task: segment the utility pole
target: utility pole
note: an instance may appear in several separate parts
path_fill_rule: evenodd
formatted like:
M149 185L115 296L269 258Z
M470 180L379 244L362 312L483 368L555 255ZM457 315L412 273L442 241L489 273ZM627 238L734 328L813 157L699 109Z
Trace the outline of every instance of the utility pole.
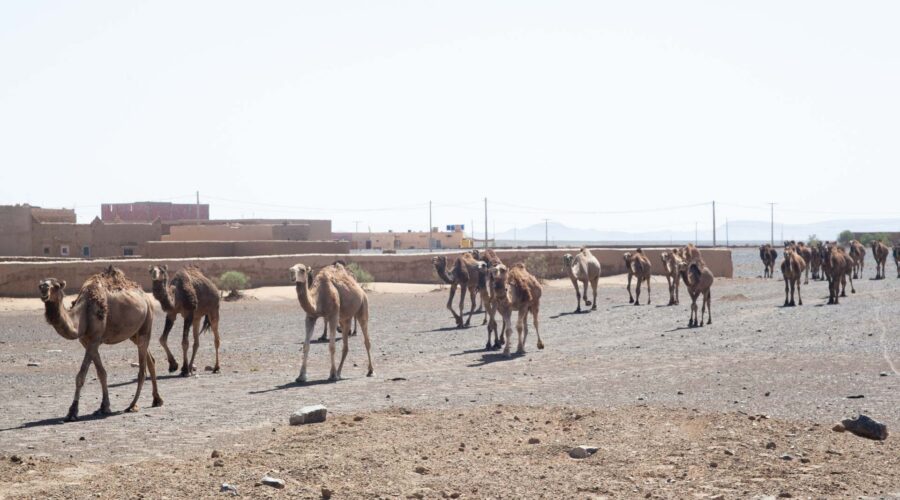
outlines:
M775 203L770 202L771 215L770 216L770 242L771 246L774 246L774 207Z
M713 247L715 247L717 243L716 238L716 205L715 201L712 201L712 225L713 231L712 235L713 241Z
M484 244L484 248L488 248L488 217L487 198L484 199L485 210L484 237L485 235Z
M198 222L200 219L200 208L199 191L196 191L196 218Z
M698 224L695 220L695 246L697 246L699 245L698 238Z
M514 247L517 247L517 228L514 227Z
M356 220L354 221L353 221L355 225L355 231L353 232L357 233L359 232L358 229L358 224L362 221Z
M545 247L549 247L548 228L548 223L549 219L544 218L546 219L543 219L545 223Z
M729 230L729 226L728 219L726 216L726 248L730 247Z
M428 244L429 252L432 252L433 246L433 235L432 212L432 201L429 201L429 237Z

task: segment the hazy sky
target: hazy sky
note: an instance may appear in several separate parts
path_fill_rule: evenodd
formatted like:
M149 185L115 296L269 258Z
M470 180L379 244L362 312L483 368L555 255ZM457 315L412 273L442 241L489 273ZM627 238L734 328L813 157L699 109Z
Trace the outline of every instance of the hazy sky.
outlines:
M197 189L216 217L305 217L334 219L336 229L393 229L427 229L427 202L434 200L434 225L482 223L484 197L490 198L491 224L499 230L536 223L547 217L571 226L607 229L709 228L709 207L668 209L718 200L720 219L768 219L767 201L778 201L777 220L803 222L846 217L900 216L896 201L900 156L900 2L624 2L496 1L336 2L118 1L9 1L0 3L0 202L77 207L80 221L90 221L102 202L153 200L191 201ZM632 214L604 213L654 208L665 210Z

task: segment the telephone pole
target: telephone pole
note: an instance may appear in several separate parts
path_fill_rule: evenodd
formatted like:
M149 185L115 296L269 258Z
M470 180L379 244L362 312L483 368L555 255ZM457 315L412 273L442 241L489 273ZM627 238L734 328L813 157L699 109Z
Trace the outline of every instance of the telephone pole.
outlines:
M548 225L549 219L544 218L546 219L543 219L545 223L545 247L549 247L548 229Z
M486 196L484 200L485 210L485 216L484 221L485 219L484 232L485 239L484 242L484 248L488 248L488 210L487 199Z
M770 203L770 211L771 209L770 216L770 242L771 246L774 246L774 207L775 203L771 202Z
M713 241L713 247L717 246L716 245L716 202L712 200L712 221L713 227L712 225L713 231L712 235Z
M726 248L730 247L729 228L728 218L726 216Z
M697 246L699 245L698 236L698 224L695 220L695 246Z
M354 232L358 233L358 224L363 221L356 220L354 221L353 221L355 225L355 230Z
M199 191L196 191L196 218L199 222L200 218L200 208Z
M432 201L429 201L429 237L428 244L429 252L432 252L433 246L433 235L432 212Z

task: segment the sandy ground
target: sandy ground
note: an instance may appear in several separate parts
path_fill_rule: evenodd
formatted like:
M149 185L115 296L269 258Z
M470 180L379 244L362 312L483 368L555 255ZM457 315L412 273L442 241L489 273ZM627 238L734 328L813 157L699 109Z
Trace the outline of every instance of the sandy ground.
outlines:
M307 385L293 384L298 371L302 314L293 298L225 303L222 312L222 374L213 375L202 370L212 362L211 336L204 334L197 364L201 373L187 379L159 373L164 407L150 408L149 384L145 384L140 413L91 419L90 411L99 405L100 391L92 371L82 395L83 421L60 424L71 399L82 348L57 336L33 309L0 311L0 497L85 498L97 492L101 498L216 498L221 482L235 484L242 496L319 497L323 486L334 491L334 498L460 498L709 497L742 498L786 493L797 497L900 496L900 467L895 435L879 443L830 430L834 422L862 411L896 430L900 424L900 341L897 337L900 280L858 280L857 291L837 306L825 306L826 284L815 282L804 288L803 307L783 308L783 282L755 278L760 271L752 254L735 256L741 278L717 281L713 293L713 325L687 330L687 302L668 308L665 286L653 288L653 305L629 306L624 286L603 286L597 312L575 315L572 288L548 286L542 301L541 334L548 348L538 352L532 330L525 355L507 359L495 351L484 351L485 331L476 313L471 328L457 330L444 306L447 292L371 293L374 377L366 378L362 339L352 338L343 381L328 384L327 345L313 344ZM133 394L135 347L122 344L102 348L114 409L124 409ZM288 415L300 406L324 403L332 413L327 423L298 428L287 427ZM566 457L566 449L581 444L599 447L598 454L582 461ZM288 482L284 491L253 485L267 472ZM209 456L213 449L222 452L221 468ZM153 354L161 362L163 350L154 343ZM180 341L173 334L169 345L178 351ZM155 331L162 329L162 315L156 316Z

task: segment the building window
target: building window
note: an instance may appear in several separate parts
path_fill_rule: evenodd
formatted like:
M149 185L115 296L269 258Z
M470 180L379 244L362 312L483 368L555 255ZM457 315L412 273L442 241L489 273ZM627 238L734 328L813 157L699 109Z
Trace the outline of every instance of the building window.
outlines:
M90 257L90 247L88 246L83 246L82 251L83 257Z
M51 251L51 250L50 246L46 246L46 244L43 248L43 255L49 256Z
M60 248L60 255L63 256L69 256L69 246L65 245L62 245Z
M134 248L128 247L127 247L123 249L123 255L126 256L133 256L134 254Z

